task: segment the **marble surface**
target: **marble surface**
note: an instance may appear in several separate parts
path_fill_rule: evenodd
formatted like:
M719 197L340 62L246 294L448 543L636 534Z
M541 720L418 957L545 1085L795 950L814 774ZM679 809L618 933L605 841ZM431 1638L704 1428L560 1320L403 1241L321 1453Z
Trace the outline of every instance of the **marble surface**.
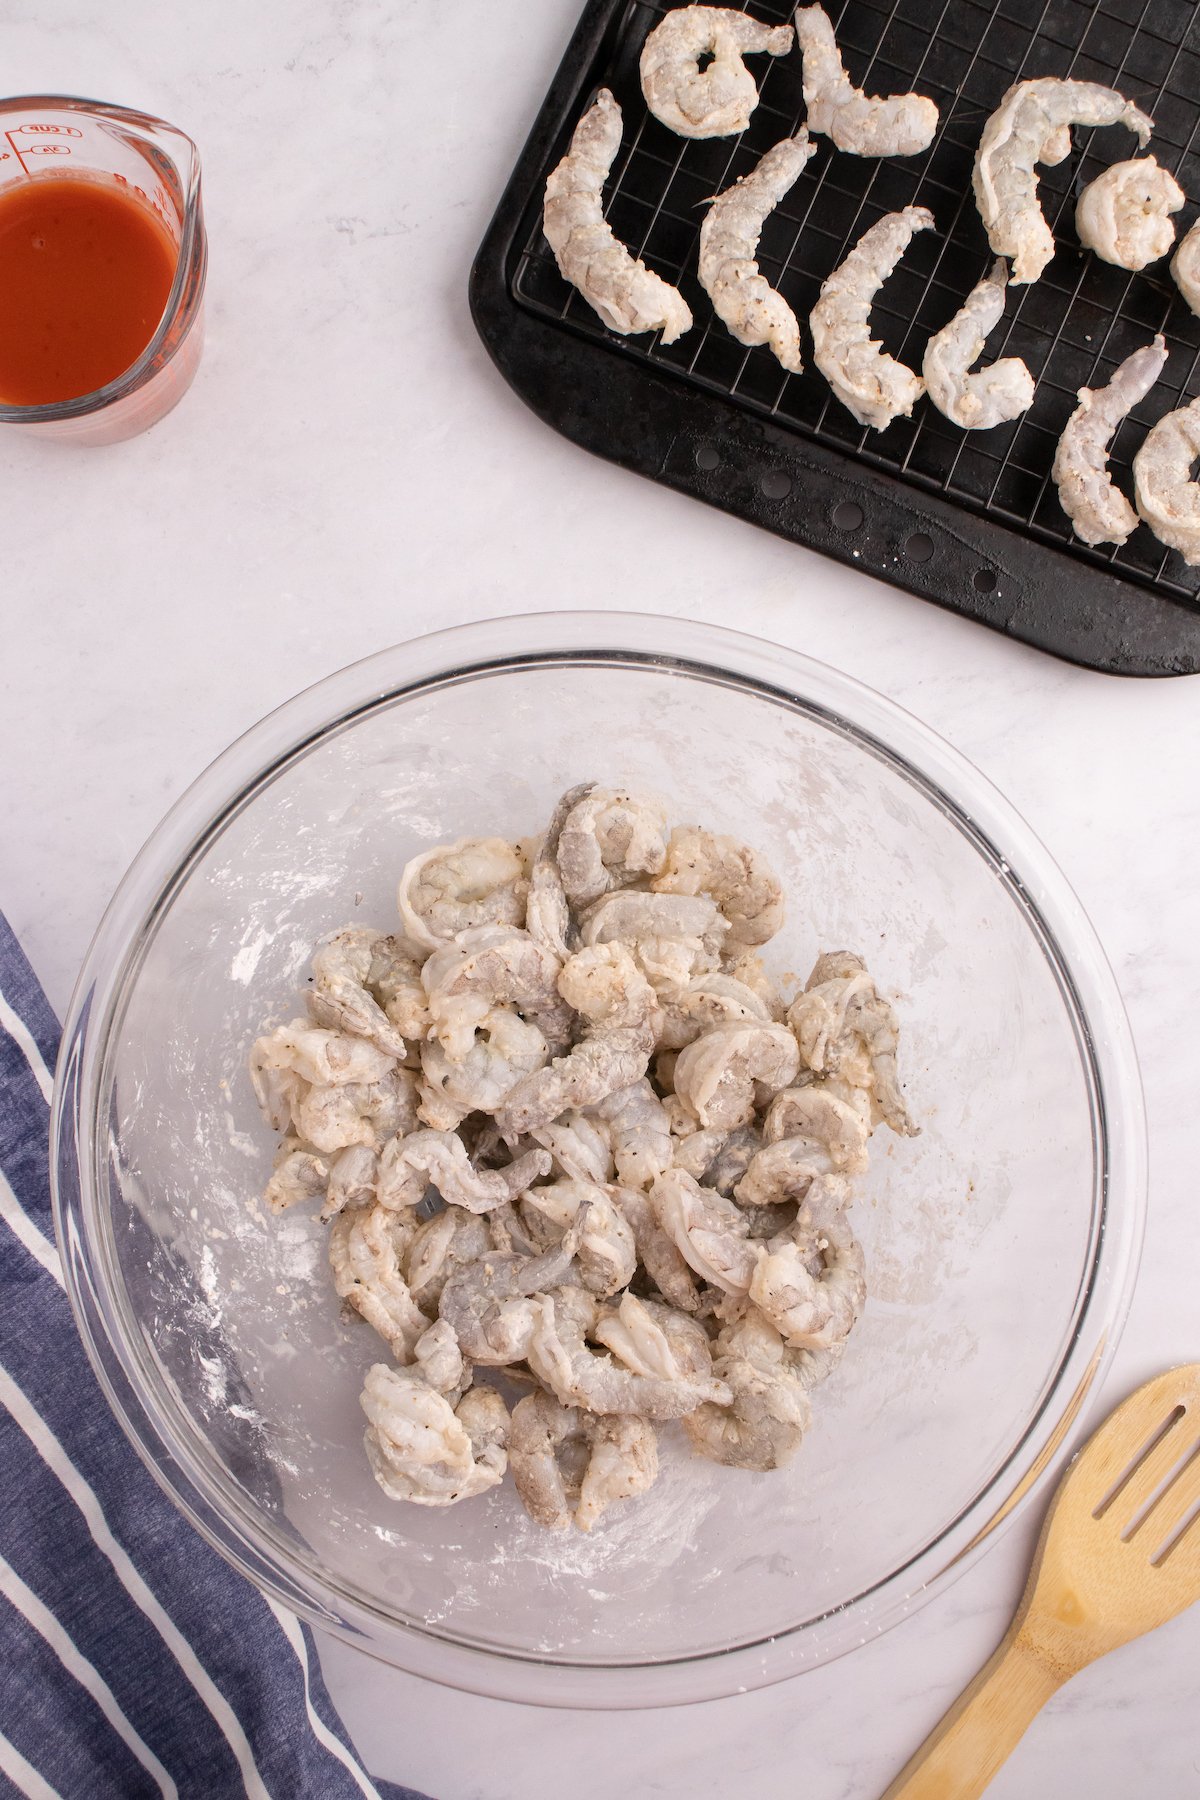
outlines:
M566 448L507 392L474 336L465 301L468 263L573 23L577 0L261 0L214 0L164 16L149 0L45 0L7 7L0 37L9 89L94 93L154 110L188 128L202 148L211 250L208 349L195 387L178 411L142 440L91 454L0 441L0 496L5 522L3 705L0 709L0 899L60 1010L108 893L161 812L216 752L266 710L336 666L417 632L486 615L556 607L634 608L729 623L828 659L910 708L978 764L1029 819L1074 883L1109 953L1130 1012L1144 1070L1152 1153L1151 1213L1142 1274L1106 1402L1169 1363L1200 1356L1195 1170L1200 854L1200 684L1117 682L1059 664ZM687 1711L606 1716L526 1710L436 1689L326 1642L322 1659L348 1725L372 1767L449 1800L608 1800L616 1794L857 1800L877 1793L994 1645L1022 1583L1031 1519L923 1612L846 1660L763 1693ZM992 1790L999 1800L1051 1794L1183 1800L1200 1792L1200 1610L1079 1677L1048 1709Z

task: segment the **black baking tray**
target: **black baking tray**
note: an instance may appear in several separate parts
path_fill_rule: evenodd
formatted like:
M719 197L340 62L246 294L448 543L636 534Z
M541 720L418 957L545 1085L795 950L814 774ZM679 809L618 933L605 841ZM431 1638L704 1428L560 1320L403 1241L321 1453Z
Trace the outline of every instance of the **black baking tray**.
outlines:
M543 420L591 451L1071 661L1117 675L1164 676L1200 671L1200 576L1140 526L1125 547L1089 549L1073 537L1049 476L1055 443L1083 385L1103 385L1121 359L1163 330L1171 355L1159 383L1116 434L1111 466L1128 492L1131 459L1149 423L1200 393L1200 327L1161 264L1134 276L1082 253L1073 230L1075 197L1103 166L1135 154L1137 141L1121 128L1077 133L1071 158L1039 173L1043 208L1056 231L1059 252L1039 283L1009 290L1008 310L985 355L1023 355L1038 382L1033 406L1020 420L985 433L961 432L922 399L914 415L877 434L860 428L814 370L788 376L767 349L739 347L716 318L694 275L703 205L804 119L799 56L751 58L762 99L740 138L684 141L647 115L636 75L641 44L669 7L654 0L589 0L478 253L469 289L475 324L504 377ZM971 192L972 156L985 120L1014 79L1067 74L1117 87L1155 118L1154 153L1200 201L1200 9L1186 0L849 0L830 9L851 77L870 92L918 90L937 100L942 117L934 147L922 157L876 161L837 154L825 139L795 188L766 222L759 264L803 319L847 249L881 214L914 202L930 206L939 230L918 235L873 308L872 327L892 353L918 366L926 338L948 320L991 260ZM686 295L697 325L674 345L611 334L560 277L540 230L543 184L597 86L610 85L624 111L624 140L605 195L615 232ZM753 0L754 15L773 24L792 17L782 0ZM1181 236L1198 211L1193 202L1177 219Z

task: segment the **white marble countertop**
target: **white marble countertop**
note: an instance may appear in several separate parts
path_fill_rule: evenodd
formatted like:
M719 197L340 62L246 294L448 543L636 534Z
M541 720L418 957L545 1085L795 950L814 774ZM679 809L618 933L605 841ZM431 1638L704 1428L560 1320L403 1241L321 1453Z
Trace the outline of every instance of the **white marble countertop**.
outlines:
M1106 1402L1166 1365L1200 1355L1195 1169L1200 856L1200 682L1121 683L1060 664L570 449L526 412L495 374L468 318L465 281L471 257L574 21L577 0L262 0L163 10L149 0L45 0L7 9L0 39L10 91L69 91L131 102L180 123L201 145L211 244L208 348L196 385L177 412L142 440L98 453L0 441L0 498L5 522L3 705L0 709L0 900L61 1011L93 926L124 867L169 802L231 738L292 692L347 661L435 626L538 608L631 608L733 623L848 669L916 713L979 765L1029 819L1073 882L1106 945L1131 1015L1144 1071L1152 1149L1151 1214L1142 1274ZM533 1711L436 1689L326 1642L322 1652L331 1687L371 1768L448 1800L611 1800L614 1795L862 1800L879 1792L999 1637L1023 1579L1031 1519L923 1612L849 1658L774 1689L693 1710L608 1716ZM1200 1793L1200 1609L1080 1676L1052 1703L992 1789L998 1800L1044 1795L1180 1800Z

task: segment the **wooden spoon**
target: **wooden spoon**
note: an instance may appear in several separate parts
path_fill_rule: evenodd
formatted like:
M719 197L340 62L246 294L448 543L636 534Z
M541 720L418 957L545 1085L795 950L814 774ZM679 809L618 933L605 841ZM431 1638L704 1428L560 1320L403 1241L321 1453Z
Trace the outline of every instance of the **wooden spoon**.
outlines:
M973 1800L982 1793L1041 1708L1060 1686L1093 1660L1166 1622L1200 1597L1200 1363L1167 1372L1136 1391L1100 1427L1065 1472L1045 1520L1022 1601L1011 1626L996 1652L888 1789L881 1800Z

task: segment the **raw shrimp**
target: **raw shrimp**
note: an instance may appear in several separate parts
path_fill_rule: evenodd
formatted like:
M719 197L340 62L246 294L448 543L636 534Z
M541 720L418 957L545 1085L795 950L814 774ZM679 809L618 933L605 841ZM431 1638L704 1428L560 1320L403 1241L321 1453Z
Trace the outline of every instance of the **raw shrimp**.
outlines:
M748 1241L748 1223L734 1202L703 1186L677 1167L658 1179L651 1191L651 1203L661 1228L670 1236L683 1258L700 1277L728 1293L741 1294L747 1292L761 1250Z
M742 60L745 55L764 51L774 56L786 55L793 43L791 26L769 27L736 10L700 5L688 5L671 11L647 37L640 59L640 80L647 107L658 120L683 137L706 138L733 135L745 130L759 97L756 82Z
M621 144L622 112L611 92L603 87L575 128L568 152L546 180L542 227L563 278L574 287L610 329L622 335L662 330L662 343L670 344L693 326L692 314L679 291L652 271L619 241L604 216L602 189Z
M326 1084L305 1088L292 1108L298 1133L317 1148L328 1153L356 1144L378 1149L398 1134L414 1129L417 1118L416 1078L405 1068L391 1068L379 1081L368 1083Z
M728 1198L733 1196L753 1157L762 1146L763 1134L756 1125L748 1124L723 1134L724 1140L698 1178L708 1187Z
M869 1093L831 1077L825 1080L809 1082L777 1093L764 1117L762 1137L767 1145L789 1138L802 1137L822 1145L829 1155L832 1171L851 1174L864 1173L868 1166L867 1145L873 1129Z
M583 783L572 788L560 797L532 865L525 927L533 937L562 961L578 947L578 932L572 920L558 862L558 849L563 825L573 809L594 791L596 783Z
M1200 485L1191 479L1191 472L1200 455L1200 399L1163 417L1149 430L1133 461L1136 509L1160 542L1180 552L1188 566L1200 566Z
M661 1226L649 1196L638 1190L615 1186L610 1192L633 1230L637 1255L645 1271L668 1303L673 1307L687 1313L695 1312L700 1301L694 1275L672 1238Z
M583 1288L567 1286L541 1298L526 1357L535 1375L565 1405L579 1405L592 1412L607 1414L632 1413L651 1419L679 1418L707 1399L725 1401L730 1391L710 1376L689 1377L682 1371L668 1378L636 1374L616 1361L589 1348L585 1339L598 1320L595 1301Z
M804 1212L791 1232L771 1241L752 1275L749 1298L780 1331L788 1345L822 1351L842 1342L857 1322L865 1297L863 1252L842 1212L832 1208L822 1211L819 1222L808 1228ZM808 1266L815 1254L821 1268L815 1276Z
M422 961L426 952L398 936L382 936L375 941L366 985L382 1007L387 1017L407 1041L418 1044L427 1036L430 1024L428 1005L421 977Z
M384 1149L380 1161L377 1189L379 1202L394 1210L418 1206L431 1183L446 1202L474 1213L483 1213L512 1200L551 1169L551 1156L543 1149L529 1151L504 1168L480 1170L474 1166L460 1137L455 1132L423 1130L392 1140Z
M712 1359L709 1338L700 1324L661 1302L643 1300L626 1291L616 1308L602 1308L591 1335L613 1353L621 1363L638 1375L674 1382L682 1378L695 1381L711 1379Z
M279 1146L272 1175L267 1184L264 1197L271 1212L279 1213L294 1205L325 1194L330 1175L330 1162L294 1136L288 1136Z
M746 1171L734 1191L740 1205L750 1207L778 1205L805 1198L816 1179L834 1175L837 1167L828 1142L809 1135L787 1136L767 1143L751 1158Z
M734 943L722 956L720 973L725 977L751 989L765 1008L768 1018L778 1022L786 1018L787 1004L779 991L775 980L768 973L760 956L752 948Z
M488 1014L477 1029L475 1042L465 1058L453 1063L436 1039L421 1046L420 1118L435 1129L453 1129L469 1111L495 1111L529 1075L546 1067L550 1051L541 1029L531 1020L526 1022L510 1009L499 1007Z
M328 1183L325 1200L319 1216L322 1222L327 1222L345 1209L374 1203L379 1156L372 1148L359 1145L345 1148L330 1162Z
M671 832L665 864L650 884L655 893L709 897L728 923L728 945L759 946L773 937L783 925L785 914L782 883L757 850L731 837L716 835L696 826L682 826Z
M771 1008L756 990L732 976L715 970L697 976L679 995L664 999L661 1045L669 1049L681 1049L708 1030L718 1025L748 1022L773 1023Z
M515 1252L486 1254L474 1263L456 1270L445 1283L440 1300L440 1316L449 1323L465 1356L478 1364L500 1365L521 1361L526 1355L542 1301L536 1297L566 1279L587 1219L581 1208L574 1225L557 1247L533 1258Z
M387 1342L398 1362L410 1362L416 1342L432 1322L418 1307L401 1272L400 1259L415 1235L418 1223L413 1213L401 1214L378 1205L340 1213L331 1225L329 1255L337 1295L350 1303Z
M278 1061L279 1049L276 1043L277 1034L257 1039L248 1058L248 1070L256 1099L265 1122L276 1132L289 1132L294 1122L294 1106L302 1096L307 1085L293 1068L284 1066Z
M428 1506L448 1505L483 1493L502 1481L507 1465L506 1441L510 1417L500 1396L488 1388L471 1389L455 1408L414 1370L375 1364L368 1372L360 1400L368 1422L364 1442L375 1478L388 1497Z
M449 1205L420 1224L409 1243L405 1257L405 1275L413 1298L422 1311L436 1314L446 1284L454 1272L486 1256L492 1247L489 1226L492 1215L485 1217Z
M596 902L584 915L581 934L584 946L617 942L626 944L656 993L665 1000L678 996L697 975L716 970L729 926L713 901L707 897L650 893L637 890L612 894Z
M1168 254L1176 232L1170 216L1185 206L1187 196L1172 175L1151 156L1111 165L1084 188L1077 203L1075 219L1079 241L1105 261L1134 273Z
M896 1062L899 1029L894 1009L880 995L860 956L840 950L819 956L802 995L797 996L787 1014L807 1067L815 1072L844 1078L850 1086L868 1088L879 1115L896 1133L913 1137L919 1130L908 1113L900 1090Z
M557 981L562 961L520 928L484 925L459 932L452 943L431 954L422 968L422 981L427 995L432 1030L451 1062L462 1062L474 1046L477 1031L497 1008L504 1005L535 1021L544 1035L563 1043L569 1041L571 1025L569 1010L558 994Z
M634 1233L625 1216L606 1188L589 1182L564 1180L545 1187L532 1187L523 1197L519 1215L533 1238L546 1248L559 1242L586 1208L585 1219L576 1250L579 1283L600 1298L606 1298L624 1288L636 1272L637 1256Z
M593 785L565 815L558 842L558 864L566 896L572 905L582 909L604 895L661 869L666 850L667 826L665 811L658 800Z
M784 1340L757 1308L749 1307L719 1331L713 1370L732 1392L729 1406L704 1404L684 1420L684 1430L693 1449L711 1460L727 1466L766 1472L782 1466L794 1456L811 1421L811 1404L804 1383L795 1376Z
M297 1018L255 1041L250 1058L251 1077L257 1092L267 1087L269 1076L278 1071L288 1071L311 1085L377 1082L395 1066L395 1058L361 1037L315 1025L307 1018Z
M594 1182L603 1185L612 1178L614 1167L608 1131L606 1125L583 1113L571 1111L555 1122L539 1127L530 1133L534 1140L549 1151L555 1165L569 1179Z
M472 1372L463 1357L453 1330L446 1321L439 1319L418 1339L414 1349L411 1369L422 1376L429 1386L450 1399L453 1406L471 1384Z
M1070 126L1106 126L1120 123L1136 133L1143 148L1154 129L1150 119L1113 89L1087 82L1045 77L1015 83L985 125L975 157L972 186L993 253L1012 259L1012 280L1015 285L1036 281L1055 253L1054 237L1042 214L1037 195L1036 164L1057 165L1071 152Z
M581 1531L589 1531L611 1504L642 1494L652 1486L658 1475L657 1437L651 1421L638 1415L588 1415L587 1434L591 1452L582 1482L574 1522Z
M675 1068L675 1092L701 1127L734 1128L751 1122L755 1108L792 1083L800 1067L800 1053L795 1037L787 1027L771 1023L744 1023L714 1027L680 1052Z
M513 1412L509 1443L510 1465L519 1497L534 1521L549 1528L589 1530L610 1503L645 1492L658 1474L657 1444L653 1428L645 1419L627 1415L599 1416L562 1404L541 1389L519 1401Z
M435 951L461 931L484 924L518 926L523 923L528 892L527 867L514 845L501 838L465 838L418 855L406 864L399 883L398 904L407 937L425 952Z
M1183 237L1170 264L1170 272L1179 290L1192 311L1200 316L1200 221L1196 222Z
M510 1142L549 1123L568 1110L593 1106L617 1090L626 1088L645 1074L661 1020L653 991L622 944L606 944L582 949L566 962L559 978L559 992L587 1021L581 1041L566 1055L522 1078L497 1109L497 1122Z
M308 995L308 1007L319 1024L366 1038L387 1055L403 1060L407 1050L403 1037L368 987L376 947L385 935L372 929L349 927L333 933L320 947L312 959L313 984Z
M1056 450L1052 472L1060 502L1076 533L1087 544L1124 543L1138 525L1137 515L1108 472L1109 443L1129 411L1144 398L1156 382L1169 356L1162 333L1153 342L1124 359L1104 389L1079 389L1079 405L1065 427Z
M853 86L844 67L829 17L820 4L796 8L795 25L803 60L803 90L809 130L830 137L839 151L869 157L917 155L928 149L936 133L940 113L934 102L913 92L882 98L869 97Z
M763 156L756 168L714 199L700 229L698 277L733 338L747 347L768 344L782 366L790 372L800 372L803 366L800 345L800 325L791 307L760 271L756 259L759 239L767 216L792 187L816 149L803 126L795 137L780 141Z
M694 1130L674 1142L673 1159L674 1166L700 1181L722 1148L729 1135L726 1131L712 1128Z
M1004 259L997 258L990 272L977 284L957 314L927 342L921 371L932 403L950 420L964 429L990 429L1019 415L1033 402L1034 380L1022 358L1004 358L973 371L971 367L983 351L987 337L1003 315L1008 272Z
M927 208L910 206L886 216L866 231L844 260L823 283L821 295L811 315L815 361L836 395L862 426L884 431L898 416L909 416L925 388L923 379L884 351L881 343L870 338L869 315L876 291L892 272L915 232L933 228L934 218Z
M628 1187L646 1189L673 1161L673 1146L669 1122L661 1101L647 1078L643 1078L599 1101L593 1111L605 1123L619 1182Z

